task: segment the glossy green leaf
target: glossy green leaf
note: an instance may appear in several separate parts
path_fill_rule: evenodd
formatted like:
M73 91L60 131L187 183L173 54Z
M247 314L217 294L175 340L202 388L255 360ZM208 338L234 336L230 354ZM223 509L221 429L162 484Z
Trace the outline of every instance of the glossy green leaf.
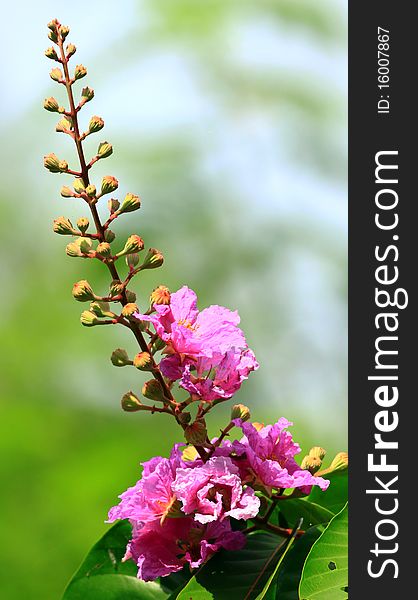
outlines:
M345 505L348 499L348 469L341 471L337 471L323 477L330 480L330 484L328 488L325 492L321 491L317 486L314 486L308 498L309 501L317 504L329 510L334 514L337 514Z
M346 600L348 595L348 504L333 518L325 530L312 547L306 559L299 588L300 600Z
M311 526L329 522L335 514L321 505L304 498L297 499L288 499L279 501L275 510L270 520L275 523L285 526L290 527L302 517L303 519L302 529L307 529ZM328 492L320 492L325 494Z

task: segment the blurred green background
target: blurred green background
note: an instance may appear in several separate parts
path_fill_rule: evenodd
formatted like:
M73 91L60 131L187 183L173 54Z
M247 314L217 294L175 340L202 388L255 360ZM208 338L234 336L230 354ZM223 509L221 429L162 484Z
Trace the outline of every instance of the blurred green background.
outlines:
M139 477L139 461L167 451L180 434L165 415L122 414L118 400L127 389L139 390L144 378L132 369L114 369L108 360L112 349L121 345L133 353L136 348L126 332L111 328L82 329L78 321L82 306L71 300L71 285L83 277L105 292L108 280L103 268L65 256L65 239L52 234L51 221L61 214L74 219L86 213L78 202L60 198L58 190L69 178L48 174L42 167L42 155L52 151L74 163L69 141L54 133L55 117L41 108L44 97L63 93L47 76L53 64L42 56L48 44L45 24L55 16L72 28L69 38L79 48L73 64L83 62L90 71L83 83L94 87L97 97L81 112L84 125L93 113L104 117L107 128L85 146L92 154L101 139L112 141L116 153L95 169L96 182L106 173L120 178L120 193L139 192L143 201L142 210L118 221L117 234L139 233L148 245L160 248L167 255L164 269L145 274L134 287L143 306L153 286L164 283L174 290L185 284L198 291L200 308L215 302L239 310L244 331L261 364L235 399L249 405L256 420L267 422L283 415L295 421L294 434L304 450L319 443L332 454L346 447L346 0L148 0L113 3L73 1L61 7L49 0L38 3L16 1L5 8L1 45L3 64L0 123L2 144L1 177L2 360L1 389L1 506L2 522L1 595L3 599L56 599L91 544L104 532L107 509L115 503L118 494ZM227 407L209 419L213 435L227 419Z

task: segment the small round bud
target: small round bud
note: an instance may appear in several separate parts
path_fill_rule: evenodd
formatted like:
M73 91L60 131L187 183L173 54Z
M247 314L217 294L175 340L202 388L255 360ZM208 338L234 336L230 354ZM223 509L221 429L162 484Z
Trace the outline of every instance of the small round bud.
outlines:
M72 290L72 294L75 300L82 302L91 301L95 299L94 293L92 288L87 280L82 280L76 283L75 283Z
M122 409L127 412L134 412L142 409L143 405L138 397L131 391L123 395L121 402Z
M72 128L72 124L70 120L66 117L64 117L57 123L56 128L56 132L68 133L70 132Z
M160 267L164 263L164 258L161 252L156 249L151 248L148 252L141 267L143 269L152 269Z
M326 454L326 450L323 449L323 448L316 446L318 447L312 447L309 452L309 456L316 457L320 459L322 461L324 458Z
M88 87L86 87L82 89L82 93L81 100L80 104L83 105L93 99L94 95L94 90Z
M117 348L112 352L111 359L112 364L117 367L121 367L129 365L133 364L131 360L130 360L126 350L125 350L121 348Z
M79 245L77 243L73 242L66 246L66 254L70 257L78 257L82 256Z
M101 142L98 147L97 154L97 155L99 159L103 159L109 157L113 152L113 148L111 144L105 141L106 142Z
M89 128L88 128L90 133L94 133L100 131L104 126L104 122L102 118L97 116L92 116L89 123Z
M206 424L204 419L196 419L195 422L187 426L184 431L185 437L188 443L195 445L204 444L207 440L207 433Z
M50 78L57 82L58 82L62 81L63 77L62 71L58 68L57 67L53 69L52 69L50 73Z
M96 254L104 258L109 258L111 255L111 247L109 243L105 242L101 242L97 247L96 250Z
M83 179L79 178L76 178L73 183L73 187L76 193L81 194L85 192L85 185Z
M45 56L50 59L53 60L58 60L58 56L54 48L53 47L49 47L46 51L45 49Z
M76 51L76 46L73 44L71 43L67 45L66 49L67 57L66 55L67 61L72 56L74 55Z
M125 295L128 302L129 303L134 303L136 300L136 293L128 289L125 290Z
M140 198L136 195L129 193L125 196L125 198L119 210L119 211L122 215L122 213L132 212L137 210L140 208L141 204Z
M186 424L190 423L191 419L191 413L189 412L180 412L177 417L178 421L182 424Z
M97 197L96 196L96 192L97 194L96 188L94 184L89 184L85 189L85 193L91 198Z
M231 421L235 419L240 419L244 422L250 420L251 416L249 408L242 404L237 404L232 407L231 412Z
M59 21L56 19L52 19L47 25L48 29L49 29L54 32L57 32L60 25Z
M66 161L60 161L54 153L50 153L44 157L44 167L53 173L57 173L64 172L68 170L68 165Z
M54 31L50 31L48 34L48 38L55 43L59 42L58 41L58 36L56 32Z
M59 162L59 170L61 173L64 172L68 171L68 165L67 161L63 160L62 160L60 161Z
M77 80L81 79L82 78L87 74L87 70L84 66L80 64L81 65L76 65L74 73L74 79Z
M102 178L101 191L102 195L106 194L111 193L117 189L118 187L118 181L115 177L111 176L106 176Z
M321 458L309 455L304 457L301 464L301 468L304 470L308 470L311 474L315 474L320 468L322 464Z
M75 242L78 246L83 254L88 254L92 249L92 242L89 238L83 237L79 237Z
M110 312L110 306L108 302L102 301L95 301L90 304L90 311L100 318L107 317L113 318L115 316L114 313Z
M156 401L166 401L164 394L163 389L159 381L153 379L148 381L143 385L142 392L143 396L149 399Z
M139 261L139 254L135 253L131 254L127 254L125 258L126 263L128 267L133 268L134 268L138 265Z
M83 326L90 327L96 325L100 323L100 321L95 314L87 310L82 312L80 319L80 321Z
M55 219L53 223L53 231L58 234L63 235L72 235L75 233L71 222L68 218L64 217L60 217L56 219Z
M108 207L110 214L113 214L119 209L120 205L119 201L116 199L112 198L108 200Z
M44 108L50 112L58 112L59 108L59 105L57 101L54 97L49 97L44 100Z
M60 191L61 196L66 198L73 197L74 197L74 192L67 186L63 186Z
M87 230L89 226L89 221L87 217L81 217L76 221L77 226L82 233L85 233Z
M130 317L135 313L139 311L138 306L134 303L128 303L122 307L122 315L125 317Z
M104 232L104 237L106 242L110 243L113 242L116 236L114 232L112 230L108 229Z
M125 256L123 255L139 252L144 248L144 243L141 237L137 235L131 235L126 242L123 250L118 253L117 256Z
M147 352L140 352L134 357L133 362L133 366L139 370L144 371L152 371L154 363L151 355Z
M113 297L121 295L124 289L124 286L121 281L117 280L113 280L111 284L110 285L110 296Z
M59 28L59 32L61 36L61 37L64 41L70 30L68 26L62 25Z
M170 305L170 293L169 289L165 286L161 285L154 289L150 296L150 304L152 305L156 304L161 305Z

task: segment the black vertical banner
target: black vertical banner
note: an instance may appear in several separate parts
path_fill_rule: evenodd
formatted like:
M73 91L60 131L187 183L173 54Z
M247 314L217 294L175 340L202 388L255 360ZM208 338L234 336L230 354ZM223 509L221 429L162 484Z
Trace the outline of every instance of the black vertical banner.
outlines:
M418 335L416 281L418 274L418 168L415 141L418 137L416 83L417 34L413 3L370 0L363 2L351 0L349 4L349 433L350 465L349 595L352 600L418 598L415 542L418 518L417 485L418 432L416 421L418 360L416 339Z

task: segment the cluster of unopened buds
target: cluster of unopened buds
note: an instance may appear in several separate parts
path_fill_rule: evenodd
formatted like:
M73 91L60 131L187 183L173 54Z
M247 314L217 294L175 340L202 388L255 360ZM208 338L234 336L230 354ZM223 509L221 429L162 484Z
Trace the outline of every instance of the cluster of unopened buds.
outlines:
M49 37L55 46L46 51L46 56L61 65L51 70L50 77L66 88L69 108L64 108L52 97L45 100L44 109L62 115L55 130L67 134L75 143L80 165L74 169L53 153L44 157L44 166L53 173L66 173L73 177L72 185L61 188L63 198L83 199L89 210L89 217L79 217L75 225L65 216L54 220L54 232L74 238L66 248L67 256L100 260L110 272L110 286L104 295L97 294L87 280L76 281L71 292L77 301L90 303L88 310L82 312L81 323L86 326L120 324L131 330L139 346L139 352L130 358L126 350L119 348L111 354L111 362L118 367L130 366L149 373L150 379L143 384L141 395L129 390L122 398L122 408L127 412L145 411L170 414L184 430L185 443L175 445L169 458L155 457L143 464L142 479L121 495L121 502L110 511L108 520L129 519L132 525L132 536L125 558L133 558L138 566L138 576L147 581L180 570L188 563L194 569L220 549L239 549L245 544L246 532L255 527L274 529L283 536L288 531L269 523L266 515L277 500L308 494L314 485L326 490L329 482L320 475L324 450L314 447L299 466L294 457L301 450L287 430L291 423L282 417L275 425L264 426L250 422L249 409L239 403L233 406L230 421L217 438L209 438L205 417L217 404L231 399L258 364L239 326L239 315L217 304L198 311L196 294L185 286L172 294L163 284L151 293L148 306L142 311L136 303L136 294L128 288L133 278L144 270L159 268L164 260L161 251L151 248L146 251L143 239L134 233L114 249L116 235L110 228L119 216L138 210L142 203L137 195L128 192L122 201L112 197L107 202L109 217L102 223L97 207L98 202L118 190L118 180L112 176L104 176L98 189L90 178L90 170L97 161L108 157L113 153L112 145L106 141L99 143L97 153L87 162L82 143L90 135L103 129L103 118L92 116L84 133L79 126L79 111L95 96L91 87L82 88L79 103L75 102L73 84L88 74L84 65L77 65L70 75L69 61L76 51L74 44L64 44L70 30L55 20L48 24ZM235 427L241 430L241 440L230 441L229 433ZM331 470L346 462L342 454L334 459ZM247 529L233 525L238 521L250 521ZM126 264L123 277L119 263L123 257ZM89 218L94 222L92 232Z

